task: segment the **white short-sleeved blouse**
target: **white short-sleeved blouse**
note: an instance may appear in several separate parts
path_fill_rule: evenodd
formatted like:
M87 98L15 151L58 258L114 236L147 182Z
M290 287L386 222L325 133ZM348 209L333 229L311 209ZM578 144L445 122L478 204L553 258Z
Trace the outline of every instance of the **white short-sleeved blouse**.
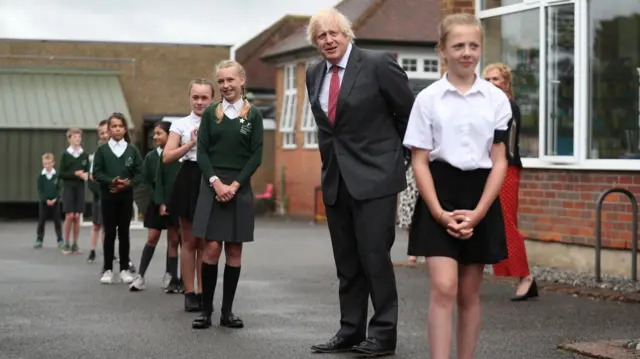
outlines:
M508 123L512 116L510 103L505 93L484 79L477 78L471 89L464 96L448 81L446 75L420 92L416 98L412 109L403 143L408 148L417 148L430 150L430 161L440 160L462 170L469 170L492 167L490 152L496 136L506 138Z

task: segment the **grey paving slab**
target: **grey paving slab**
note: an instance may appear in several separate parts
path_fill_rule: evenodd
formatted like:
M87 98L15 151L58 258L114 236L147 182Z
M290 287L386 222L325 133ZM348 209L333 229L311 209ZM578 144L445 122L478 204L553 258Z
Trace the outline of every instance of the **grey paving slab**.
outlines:
M245 329L233 331L217 327L204 331L193 331L190 326L194 314L182 312L183 296L162 294L161 279L164 269L164 242L158 249L147 274L147 292L131 293L125 285L107 286L98 284L101 260L91 265L85 262L86 255L65 256L55 247L52 228L48 226L44 249L32 250L36 223L0 223L0 358L320 358L308 352L310 345L329 338L337 329L338 317L337 284L326 225L260 219L257 225L256 242L245 246L243 270L234 311L245 320ZM565 341L583 341L640 336L640 307L636 304L601 302L546 292L536 302L510 303L511 287L487 283L482 290L483 316L482 332L476 359L558 359L575 358L570 354L556 350L556 344ZM395 268L400 296L400 328L397 358L427 358L426 323L428 299L428 281L424 269ZM146 235L144 230L133 230L132 258L137 265ZM393 252L393 260L405 260L406 235L400 231ZM81 247L87 250L89 229L82 229ZM218 309L221 301L220 281L215 301ZM351 355L333 355L329 358L347 358Z

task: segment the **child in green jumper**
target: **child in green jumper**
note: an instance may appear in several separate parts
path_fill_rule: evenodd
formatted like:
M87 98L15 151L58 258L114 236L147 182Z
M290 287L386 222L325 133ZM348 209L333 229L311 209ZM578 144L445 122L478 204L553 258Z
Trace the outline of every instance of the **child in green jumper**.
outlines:
M148 230L148 238L141 256L139 273L130 286L130 291L140 291L146 289L145 280L145 274L161 235L162 230L166 229L168 242L167 251L168 258L165 276L169 277L165 285L165 293L177 293L179 283L177 275L178 230L179 226L177 214L167 208L166 199L170 197L172 187L180 167L180 162L175 162L168 164L162 164L162 158L163 150L168 138L171 122L163 121L156 124L154 131L154 138L157 148L149 152L144 159L143 174L145 184L149 187L152 193L152 197L145 212L144 225Z
M130 143L127 124L124 116L120 113L113 113L108 120L108 126L110 138L106 144L99 146L94 155L93 170L93 178L100 184L101 203L105 235L104 250L104 271L100 281L104 284L123 283L131 283L134 277L129 264L130 238L129 230L133 212L134 187L142 183L142 158L136 147ZM120 273L113 272L113 259L116 234L119 240Z
M39 217L37 231L37 239L34 248L42 248L44 235L45 223L48 217L51 216L53 220L59 248L63 246L63 242L61 230L60 208L59 204L60 190L58 177L54 168L55 161L53 153L45 153L42 157L43 169L38 177L37 184L37 189L39 197Z
M63 254L81 253L78 245L78 241L80 225L80 216L84 212L85 202L85 182L88 178L88 174L90 167L89 155L81 148L82 132L79 128L72 128L67 131L68 142L70 146L62 153L59 171L59 177L63 180L62 193L63 210L65 214L64 231L64 235L65 243L63 249ZM69 240L73 226L73 245L70 245Z
M94 263L96 256L95 252L99 235L103 225L100 197L100 187L97 181L94 180L92 175L89 176L88 187L93 194L92 219L93 226L92 227L90 254L87 260L90 263ZM98 146L105 144L109 139L109 134L107 126L107 120L102 120L98 125L98 137L99 139ZM91 168L90 173L93 173L93 155L91 161ZM102 231L102 242L104 247L104 231Z

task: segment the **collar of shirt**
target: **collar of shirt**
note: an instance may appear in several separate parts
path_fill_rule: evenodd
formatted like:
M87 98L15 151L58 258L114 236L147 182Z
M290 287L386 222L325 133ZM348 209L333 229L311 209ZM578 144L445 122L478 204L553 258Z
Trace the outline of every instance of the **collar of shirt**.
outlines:
M350 42L345 53L338 63L336 65L341 69L346 69L347 64L349 59L352 48L352 44ZM326 61L326 73L332 72L331 71L331 69L333 65L328 61Z
M156 152L157 150L158 155L161 155L162 151L162 148L158 147L157 146Z
M72 155L76 154L79 155L83 153L83 151L82 147L78 147L78 149L76 150L71 146L70 145L67 149L67 152Z
M244 106L244 101L241 97L240 99L233 103L233 104L229 102L225 99L224 98L222 103L223 109L223 111L227 111L231 106L235 111L240 112L241 110Z
M448 81L448 73L445 72L440 81L441 85L440 88L442 91L441 97L444 97L446 94L451 92L456 93L462 96L465 96L476 93L479 93L485 97L487 96L489 90L486 87L486 81L476 76L474 83L469 91L463 95L455 88L455 86Z
M191 122L198 126L199 126L201 119L201 117L196 115L193 111L192 111L188 117L189 118Z
M124 145L126 145L126 140L125 142L124 138L118 141L112 140L114 139L109 139L108 143L110 147L114 148L117 147Z
M56 174L56 172L55 168L52 168L51 172L48 172L46 168L43 168L42 172L40 173L43 175L47 175L47 174L52 176Z

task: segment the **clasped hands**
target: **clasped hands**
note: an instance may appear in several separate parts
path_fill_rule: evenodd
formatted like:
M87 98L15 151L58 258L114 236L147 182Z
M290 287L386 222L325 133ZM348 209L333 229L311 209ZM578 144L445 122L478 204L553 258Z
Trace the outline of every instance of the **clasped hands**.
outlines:
M215 199L220 202L227 202L232 200L240 186L238 182L235 181L230 185L223 184L219 179L211 183L216 195Z
M437 220L442 226L446 228L448 234L458 239L465 240L469 239L473 235L473 231L482 218L483 216L475 210L455 210L451 212L444 210L442 210L439 217Z
M111 193L115 193L119 192L123 190L128 186L130 185L130 180L128 179L122 179L121 180L119 176L115 177L109 187Z

